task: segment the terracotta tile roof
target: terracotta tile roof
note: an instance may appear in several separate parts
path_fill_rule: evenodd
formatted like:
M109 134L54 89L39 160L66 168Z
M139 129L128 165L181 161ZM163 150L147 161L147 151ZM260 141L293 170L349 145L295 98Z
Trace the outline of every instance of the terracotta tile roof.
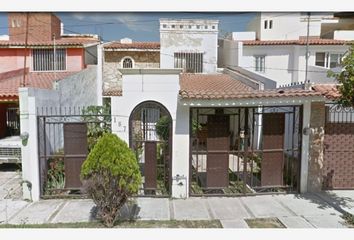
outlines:
M52 89L54 81L62 79L78 72L57 72L55 75L54 72L43 72L39 73L29 72L26 77L26 87L29 87L45 89ZM19 75L17 76L0 80L0 99L6 98L10 98L17 99L18 97L18 89L20 86L23 79L23 75Z
M158 42L140 42L124 43L116 42L112 42L107 44L104 46L104 49L140 49L155 50L159 50L160 48L160 43Z
M245 45L249 46L252 45L306 45L306 39L301 39L297 40L248 40L242 41L244 46ZM328 39L312 38L314 39L309 39L309 45L343 45L352 43L352 41L340 40Z
M94 38L84 37L65 37L56 40L56 45L58 46L65 47L74 46L78 47L83 46L90 44L99 43L99 40ZM25 46L25 42L21 41L0 40L0 47L12 47L16 46L19 47L23 47ZM36 47L53 46L53 41L31 41L26 44L30 47Z
M180 91L179 93L182 99L230 99L253 98L287 97L298 97L317 96L321 96L321 93L315 91L300 89L289 89L257 90L252 89L241 82L232 78L226 74L181 74L180 79Z
M122 90L116 89L110 89L103 91L103 96L122 96Z
M337 88L338 85L334 84L316 84L312 86L312 88L313 90L320 93L327 98L333 100L337 99L340 97L340 93L338 89Z

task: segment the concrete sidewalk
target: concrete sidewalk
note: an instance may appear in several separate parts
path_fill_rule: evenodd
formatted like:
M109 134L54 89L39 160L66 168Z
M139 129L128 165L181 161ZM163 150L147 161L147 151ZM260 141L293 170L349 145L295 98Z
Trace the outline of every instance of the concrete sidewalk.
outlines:
M179 199L151 198L137 198L135 211L137 219L144 220L207 220L216 219L220 220L224 228L246 228L248 227L244 219L251 218L257 218L276 217L288 228L344 228L344 220L340 217L341 213L331 206L320 197L315 194L307 194L297 195L290 194L286 195L269 195L242 197L218 197ZM32 203L17 200L0 200L0 222L13 224L56 223L81 222L96 221L92 216L94 205L91 200L86 199L84 200L44 200ZM133 215L131 208L125 207L123 211L122 218Z

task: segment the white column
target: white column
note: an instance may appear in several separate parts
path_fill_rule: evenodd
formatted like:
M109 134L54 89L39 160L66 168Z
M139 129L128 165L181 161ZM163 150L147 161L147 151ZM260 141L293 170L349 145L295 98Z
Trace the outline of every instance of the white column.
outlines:
M103 84L102 74L103 70L103 49L102 45L97 45L97 75L96 79L97 83L97 104L98 106L102 106L102 100L103 92L102 94Z
M37 123L36 112L36 106L35 97L29 95L30 89L26 88L20 88L19 91L20 113L20 125L21 135L25 135L27 133L29 137L26 145L22 144L21 153L22 151L22 174L23 182L22 186L23 190L23 199L26 199L34 201L38 201L40 198L40 183L38 151Z
M180 105L178 105L177 108L176 119L173 120L173 145L172 168L172 198L187 198L189 194L189 145L189 107Z
M302 145L301 149L302 149L301 158L301 162L300 183L300 192L303 193L307 192L308 173L309 163L309 135L304 135L302 131ZM305 128L309 128L310 126L311 104L311 102L305 102L303 105L303 129Z

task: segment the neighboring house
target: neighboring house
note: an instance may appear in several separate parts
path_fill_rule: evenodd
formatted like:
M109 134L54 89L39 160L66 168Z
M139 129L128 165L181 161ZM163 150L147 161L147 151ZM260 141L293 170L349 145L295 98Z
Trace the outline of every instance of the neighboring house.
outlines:
M49 13L28 13L28 24L27 22L27 13L9 13L8 17L9 39L0 41L0 120L1 124L0 129L0 138L19 133L18 96L18 87L24 87L45 88L49 89L53 87L55 81L85 69L88 64L97 64L97 46L99 42L97 37L89 35L67 35L63 34L63 26L59 18L53 14ZM23 69L27 69L25 75Z
M12 136L17 136L20 134L19 87L27 87L43 89L50 89L57 88L57 82L74 74L86 69L87 65L97 64L97 46L99 43L97 36L87 35L63 34L63 26L59 18L53 14L49 13L8 13L8 19L9 37L0 39L0 139ZM7 162L9 156L15 152L7 148L7 139L0 141L0 160ZM87 72L89 75L87 81L92 78L90 73L96 69ZM10 139L19 139L19 137L13 137ZM18 144L12 144L19 148Z
M156 42L133 42L130 38L125 38L118 41L110 42L102 44L101 48L103 52L102 76L103 82L103 96L110 96L118 94L121 92L121 77L119 69L124 68L160 68L160 43Z
M241 67L276 81L278 86L286 84L309 81L319 83L334 83L333 78L328 78L327 75L328 70L338 70L343 56L349 47L351 40L354 40L353 19L348 19L344 20L336 18L329 14L315 14L310 16L310 23L308 47L308 72L307 79L305 79L306 72L307 18L306 14L298 13L259 13L250 23L246 32L234 32L225 38L219 40L219 66L227 68Z
M215 46L217 45L218 27L219 20L192 19L194 20L161 19L160 22L161 62L161 68L182 68L185 72L196 73L215 73L217 69L217 49Z

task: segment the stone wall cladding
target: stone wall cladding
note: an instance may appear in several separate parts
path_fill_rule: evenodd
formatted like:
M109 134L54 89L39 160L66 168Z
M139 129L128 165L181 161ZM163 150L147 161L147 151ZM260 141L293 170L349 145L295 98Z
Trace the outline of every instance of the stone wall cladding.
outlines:
M134 68L160 68L160 53L155 51L107 51L104 53L103 76L103 91L116 91L122 89L122 81L120 73L118 68L122 68L121 62L124 57L131 57L134 62Z
M323 177L324 158L323 154L324 146L324 139L325 117L325 106L324 102L317 102L311 104L311 109L310 126L313 130L312 134L310 134L309 149L309 154L308 183L308 191L313 192L321 191L322 187Z

